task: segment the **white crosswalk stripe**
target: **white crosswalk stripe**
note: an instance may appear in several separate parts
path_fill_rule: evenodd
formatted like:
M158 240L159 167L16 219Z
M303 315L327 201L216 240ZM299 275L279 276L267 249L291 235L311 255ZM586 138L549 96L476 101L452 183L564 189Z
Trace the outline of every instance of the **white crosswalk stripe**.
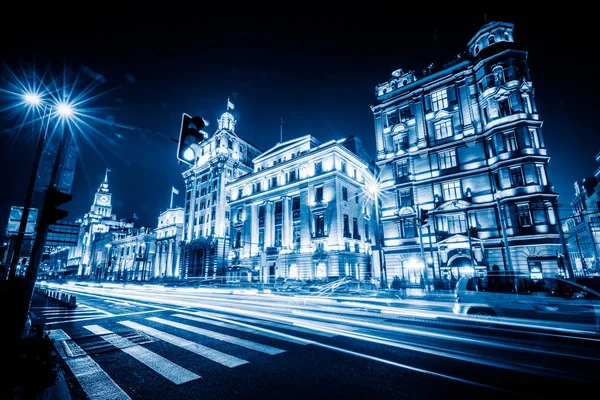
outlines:
M261 329L232 324L228 323L200 317L193 316L185 314L173 314L172 316L213 325L223 327L230 329L273 338L280 340L302 345L306 345L308 343L306 341L300 340L295 339L289 335L281 334L277 332Z
M55 347L57 351L66 362L88 397L95 400L129 400L130 398L104 371L90 356L86 355L75 357L68 357L59 342L71 339L62 329L49 331L49 337L55 340ZM70 346L78 348L74 343Z
M148 326L131 321L119 321L119 323L132 329L137 330L176 346L192 352L206 358L225 366L232 368L248 363L248 361L226 354L221 352L198 344L188 340Z
M226 342L264 353L271 355L279 354L285 352L285 350L239 338L224 334L177 322L172 321L157 317L151 317L147 320L160 323L177 328Z
M37 307L32 310L35 316L46 319L46 325L54 325L69 322L74 322L101 318L105 317L114 316L111 313L82 304L77 307L78 308L71 309L64 307Z
M104 340L123 351L161 375L167 379L178 385L192 381L200 378L200 376L170 361L165 358L110 331L97 325L88 325L83 327L93 333L101 336Z

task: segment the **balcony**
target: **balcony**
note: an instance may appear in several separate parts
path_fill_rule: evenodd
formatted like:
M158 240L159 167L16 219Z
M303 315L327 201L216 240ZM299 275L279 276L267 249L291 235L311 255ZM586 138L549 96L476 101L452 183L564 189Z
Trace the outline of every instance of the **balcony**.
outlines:
M266 254L269 255L275 255L279 253L279 248L275 247L267 247L266 250Z
M326 232L322 231L320 232L316 232L311 234L311 238L314 239L318 239L327 238L328 236L328 234Z

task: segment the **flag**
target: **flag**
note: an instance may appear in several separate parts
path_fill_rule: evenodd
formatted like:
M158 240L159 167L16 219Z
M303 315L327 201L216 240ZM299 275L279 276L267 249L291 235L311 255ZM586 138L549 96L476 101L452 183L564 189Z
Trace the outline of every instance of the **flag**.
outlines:
M172 193L178 195L179 193L179 191L174 187L172 187Z
M133 219L136 220L140 219L139 218L137 214L135 212L133 215Z
M228 98L227 103L227 107L228 111L229 109L233 110L234 109L234 105Z

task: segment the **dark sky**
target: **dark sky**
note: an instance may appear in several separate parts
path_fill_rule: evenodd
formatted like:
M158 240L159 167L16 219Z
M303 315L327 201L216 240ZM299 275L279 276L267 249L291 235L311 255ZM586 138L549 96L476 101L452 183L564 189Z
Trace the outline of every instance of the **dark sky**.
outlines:
M515 41L528 52L538 108L545 123L543 131L551 159L549 172L561 204L570 204L573 180L592 175L596 167L594 156L600 149L600 140L593 115L598 112L598 100L594 92L596 72L591 53L597 48L593 12L561 10L524 14L458 10L435 13L401 9L344 11L315 17L311 12L254 17L242 12L231 16L226 8L219 12L169 11L163 8L155 15L108 9L82 15L55 15L52 10L40 11L27 22L30 32L25 36L9 24L0 28L3 39L0 60L14 72L35 65L38 70L48 67L57 76L63 71L90 71L103 75L91 94L101 94L87 105L93 117L141 128L132 131L93 122L96 131L85 129L80 139L81 155L75 178L72 202L67 207L73 220L87 212L107 166L112 172L109 178L115 214L129 219L136 212L142 225L155 226L159 213L168 207L172 184L183 192L182 167L175 158L176 144L163 136L177 137L182 112L203 116L212 123L207 130L213 134L218 116L225 110L228 96L235 105L236 133L266 150L279 141L280 118L284 118L284 140L309 133L324 141L354 134L362 139L367 151L374 156L375 142L372 115L369 108L375 101L374 86L387 80L396 68L423 70L431 61L441 64L451 60L486 21L503 20L515 23ZM0 227L4 226L10 206L22 204L33 156L34 140L26 127L16 136L18 117L0 116L0 168L3 178L0 200ZM93 79L83 72L80 81L82 88ZM2 69L2 85L7 86L7 68ZM10 99L0 94L1 110ZM182 205L183 196L176 196L176 204Z

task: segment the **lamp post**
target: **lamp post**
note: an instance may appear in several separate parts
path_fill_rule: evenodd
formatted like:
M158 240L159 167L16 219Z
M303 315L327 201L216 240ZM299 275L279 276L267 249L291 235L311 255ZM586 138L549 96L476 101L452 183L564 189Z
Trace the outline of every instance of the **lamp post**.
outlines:
M387 277L386 262L385 257L383 251L383 237L381 227L381 222L379 208L379 201L380 187L377 181L370 182L367 187L367 190L373 198L375 205L376 231L376 237L381 269L381 285L387 289Z
M25 234L31 206L37 176L40 162L48 129L49 121L49 115L47 115L48 107L42 103L42 99L40 95L36 93L30 92L22 95L24 104L31 108L37 109L39 106L41 109L41 126L37 141L36 150L25 197L24 205L18 232L14 244L12 257L10 265L9 279L14 279L19 258ZM44 128L44 122L47 116L48 119Z
M110 260L111 254L111 250L112 244L108 242L105 246L106 250L105 267L102 276L101 275L101 280L105 279L104 280L108 279L108 270L109 268L112 264Z

